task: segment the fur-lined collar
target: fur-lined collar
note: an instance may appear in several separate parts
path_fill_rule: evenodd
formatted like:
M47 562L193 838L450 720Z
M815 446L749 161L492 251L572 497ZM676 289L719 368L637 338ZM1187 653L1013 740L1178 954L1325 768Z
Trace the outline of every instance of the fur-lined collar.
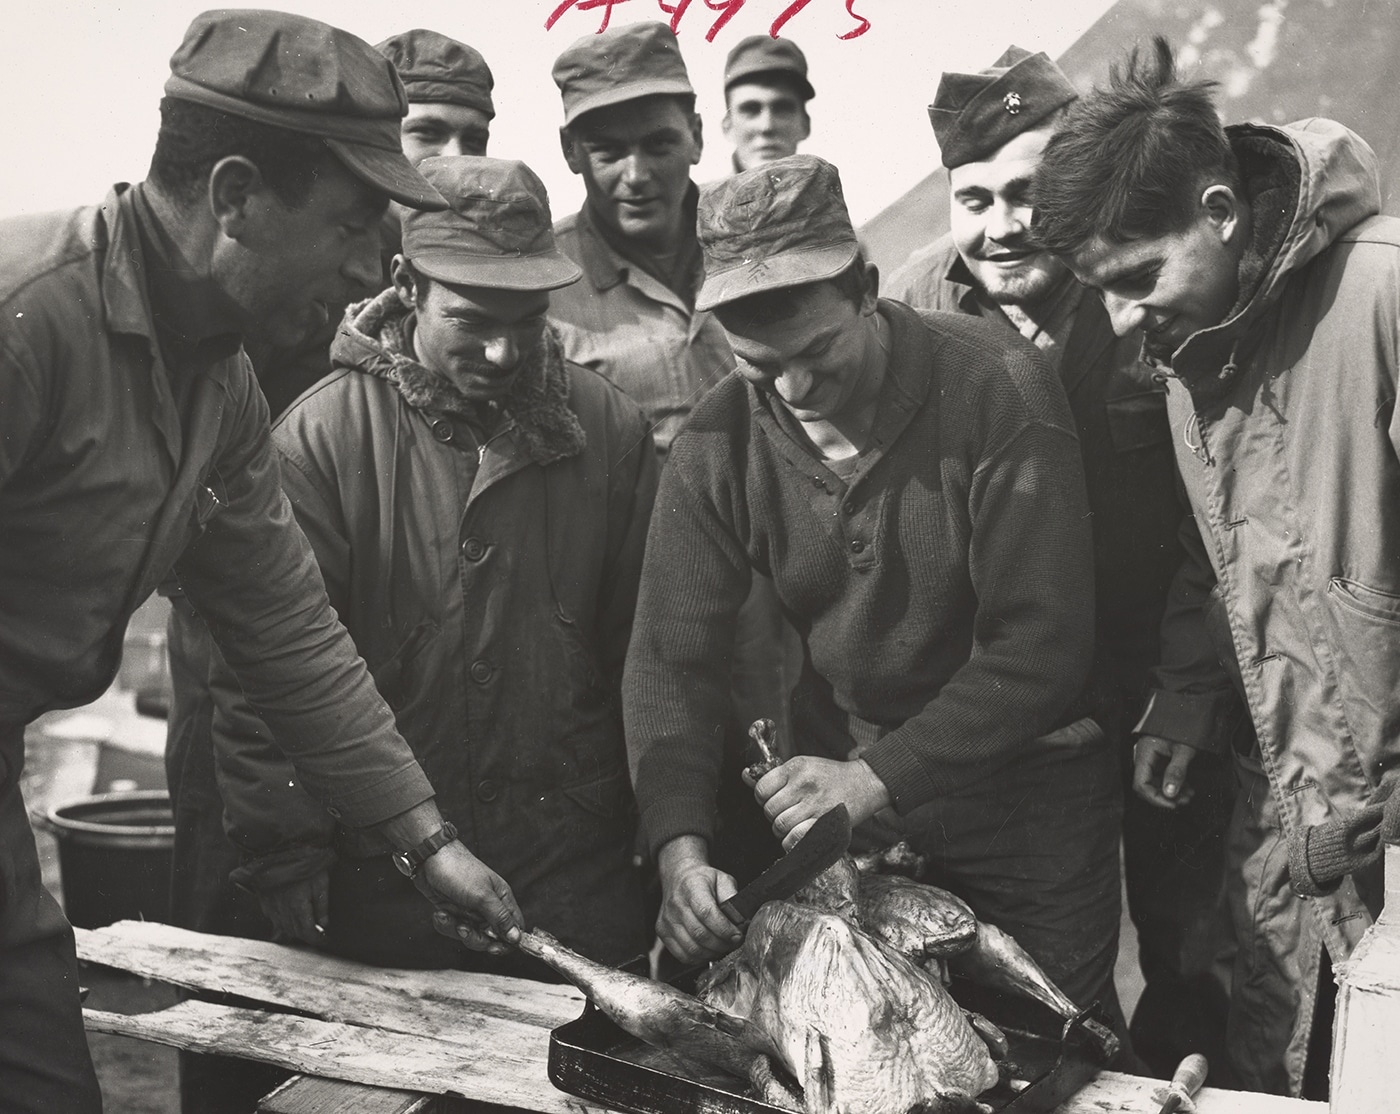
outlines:
M429 415L480 416L480 406L462 395L450 381L434 373L412 357L416 313L405 307L392 287L372 299L349 307L332 348L333 363L393 382L408 405ZM545 328L542 365L519 376L499 406L518 431L531 458L541 465L580 453L587 444L584 430L568 404L569 384L559 337L552 325Z

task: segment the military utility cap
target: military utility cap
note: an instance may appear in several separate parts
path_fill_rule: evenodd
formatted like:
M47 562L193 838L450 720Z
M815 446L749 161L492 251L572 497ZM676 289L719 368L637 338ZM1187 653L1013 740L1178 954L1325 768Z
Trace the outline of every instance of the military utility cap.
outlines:
M581 37L557 57L551 74L562 95L566 126L585 113L603 107L655 94L694 95L676 36L665 22L644 21Z
M403 87L391 64L362 39L324 23L301 16L266 10L215 10L196 16L171 60L171 74L164 87L165 94L274 127L318 137L353 175L395 200L413 208L444 208L444 201L411 166L401 149L400 122L408 109Z
M402 233L403 253L417 270L431 278L456 285L529 291L553 289L574 283L581 275L580 269L556 248L545 185L524 162L469 156L430 157L419 164L420 171L451 206L444 212L405 212Z
M928 111L944 165L949 169L988 158L1013 138L1040 125L1052 113L1077 99L1078 93L1061 69L1043 52L1034 54L1012 45L991 67L976 74L944 73Z
M726 93L732 85L764 75L782 75L792 82L803 102L815 97L815 91L808 79L808 69L805 55L792 40L764 35L753 35L743 39L729 52L724 73L724 86Z
M474 48L430 30L412 29L377 43L375 48L393 64L404 86L409 103L443 103L459 105L479 110L491 119L495 114L492 94L494 78L483 56Z
M838 171L833 165L815 156L797 154L725 178L701 191L696 226L704 257L705 280L696 300L696 309L703 310L769 290L821 281L841 274L859 254L859 244L845 204Z

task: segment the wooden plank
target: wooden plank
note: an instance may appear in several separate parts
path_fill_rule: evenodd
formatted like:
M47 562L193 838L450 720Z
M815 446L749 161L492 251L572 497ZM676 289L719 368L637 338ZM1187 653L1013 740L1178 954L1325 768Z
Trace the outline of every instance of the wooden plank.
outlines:
M310 1014L323 1019L365 1025L449 1041L475 1043L487 1034L494 1040L529 1039L581 1015L584 997L573 987L502 976L438 970L416 971L373 967L306 948L198 933L152 922L123 921L98 930L77 930L79 958L193 989L225 993Z
M1074 1096L1056 1108L1055 1114L1141 1114L1159 1109L1161 1099L1153 1093L1166 1086L1163 1081L1107 1071L1101 1073ZM1328 1104L1255 1093L1204 1088L1195 1100L1198 1114L1328 1114Z
M288 1080L261 1100L257 1108L258 1114L436 1114L437 1097L301 1075Z
M456 1093L466 1098L514 1106L544 1114L589 1114L601 1109L556 1090L547 1078L547 1040L527 1047L506 1040L487 1049L475 1049L438 1040L365 1027L190 1001L160 1011L131 1015L85 1009L85 1022L90 1030L147 1040L193 1051L251 1059L318 1076L387 1088L438 1094Z

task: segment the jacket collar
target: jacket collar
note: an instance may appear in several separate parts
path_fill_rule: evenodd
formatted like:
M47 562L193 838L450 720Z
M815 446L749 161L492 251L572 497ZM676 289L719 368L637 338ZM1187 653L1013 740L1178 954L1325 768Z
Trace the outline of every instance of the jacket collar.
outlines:
M695 312L680 295L627 257L610 243L596 221L586 201L581 207L577 216L579 263L588 282L600 293L628 282L652 300L669 304L689 315ZM695 210L698 203L698 187L690 183L683 207L693 228Z
M413 358L412 336L417 313L404 307L394 288L389 288L373 299L350 306L332 347L333 364L391 381L407 405L428 415L459 415L475 410L474 404L463 398L444 380ZM569 403L569 383L559 339L552 325L547 327L539 374L519 377L501 405L504 416L534 462L543 465L580 453L586 446L586 436Z

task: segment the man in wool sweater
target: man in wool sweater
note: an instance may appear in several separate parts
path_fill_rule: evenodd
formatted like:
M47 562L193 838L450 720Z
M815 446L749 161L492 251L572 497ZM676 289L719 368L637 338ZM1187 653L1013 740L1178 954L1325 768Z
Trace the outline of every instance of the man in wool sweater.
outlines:
M864 841L908 839L929 858L931 879L962 895L980 916L1011 932L1077 1002L1102 1001L1121 1026L1112 981L1119 917L1117 834L1121 800L1115 758L1100 729L1075 702L1089 666L1093 626L1092 563L1084 484L1072 419L1060 382L1031 344L969 316L921 314L877 297L878 275L861 255L833 166L799 154L727 179L702 194L698 221L707 277L696 304L717 314L739 359L738 369L702 400L673 444L652 521L623 694L629 754L645 835L660 867L664 898L657 932L675 956L692 961L732 948L739 935L718 907L735 883L708 862L733 623L755 572L769 575L804 644L804 674L791 695L794 757L758 782L754 793L778 837L790 847L823 811L844 802Z

